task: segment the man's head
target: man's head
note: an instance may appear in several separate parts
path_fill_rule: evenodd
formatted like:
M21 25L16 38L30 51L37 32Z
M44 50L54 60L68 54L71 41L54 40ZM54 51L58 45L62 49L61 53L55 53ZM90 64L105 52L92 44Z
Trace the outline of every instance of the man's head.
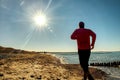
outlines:
M79 28L84 28L84 22L79 22Z

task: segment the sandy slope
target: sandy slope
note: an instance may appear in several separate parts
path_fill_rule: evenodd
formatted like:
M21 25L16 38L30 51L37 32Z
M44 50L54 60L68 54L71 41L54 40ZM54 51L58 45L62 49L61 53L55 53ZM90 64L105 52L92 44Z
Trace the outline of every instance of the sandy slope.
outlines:
M61 64L60 60L57 58L53 56L49 55L47 54L49 53L44 54L38 53L23 53L25 54L21 53L17 54L13 53L9 54L6 53L2 54L0 52L1 57L0 62L0 80L81 80L83 75L83 72L81 68L78 64ZM104 80L104 78L106 74L103 72L94 68L90 68L90 71L95 79L98 80Z

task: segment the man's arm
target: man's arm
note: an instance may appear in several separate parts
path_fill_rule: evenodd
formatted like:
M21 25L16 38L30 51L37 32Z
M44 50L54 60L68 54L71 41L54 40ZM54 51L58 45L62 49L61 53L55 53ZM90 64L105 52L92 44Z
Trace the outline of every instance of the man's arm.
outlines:
M77 39L77 29L72 33L71 38L72 39L74 40Z
M94 46L96 39L96 34L92 31L91 30L92 41L91 45L91 49L95 48L94 47Z

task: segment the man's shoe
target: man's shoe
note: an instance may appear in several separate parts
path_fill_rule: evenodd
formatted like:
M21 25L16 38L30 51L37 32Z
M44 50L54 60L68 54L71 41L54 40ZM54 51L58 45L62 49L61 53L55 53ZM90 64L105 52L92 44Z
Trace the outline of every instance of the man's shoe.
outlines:
M88 76L88 79L90 80L94 80L94 79L90 73Z
M86 73L85 72L84 77L82 80L87 80L87 78L88 74Z

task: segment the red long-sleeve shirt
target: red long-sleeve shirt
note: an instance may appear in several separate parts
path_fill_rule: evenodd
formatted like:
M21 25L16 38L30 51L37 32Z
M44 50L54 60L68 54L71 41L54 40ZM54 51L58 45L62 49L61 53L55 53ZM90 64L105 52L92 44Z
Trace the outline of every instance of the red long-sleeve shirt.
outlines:
M91 44L93 47L96 39L96 35L92 30L83 28L78 28L80 29L76 29L73 33L72 32L71 39L76 40L77 40L78 49L83 50L87 49L91 49ZM89 38L92 37L92 39ZM91 40L93 41L90 41Z

